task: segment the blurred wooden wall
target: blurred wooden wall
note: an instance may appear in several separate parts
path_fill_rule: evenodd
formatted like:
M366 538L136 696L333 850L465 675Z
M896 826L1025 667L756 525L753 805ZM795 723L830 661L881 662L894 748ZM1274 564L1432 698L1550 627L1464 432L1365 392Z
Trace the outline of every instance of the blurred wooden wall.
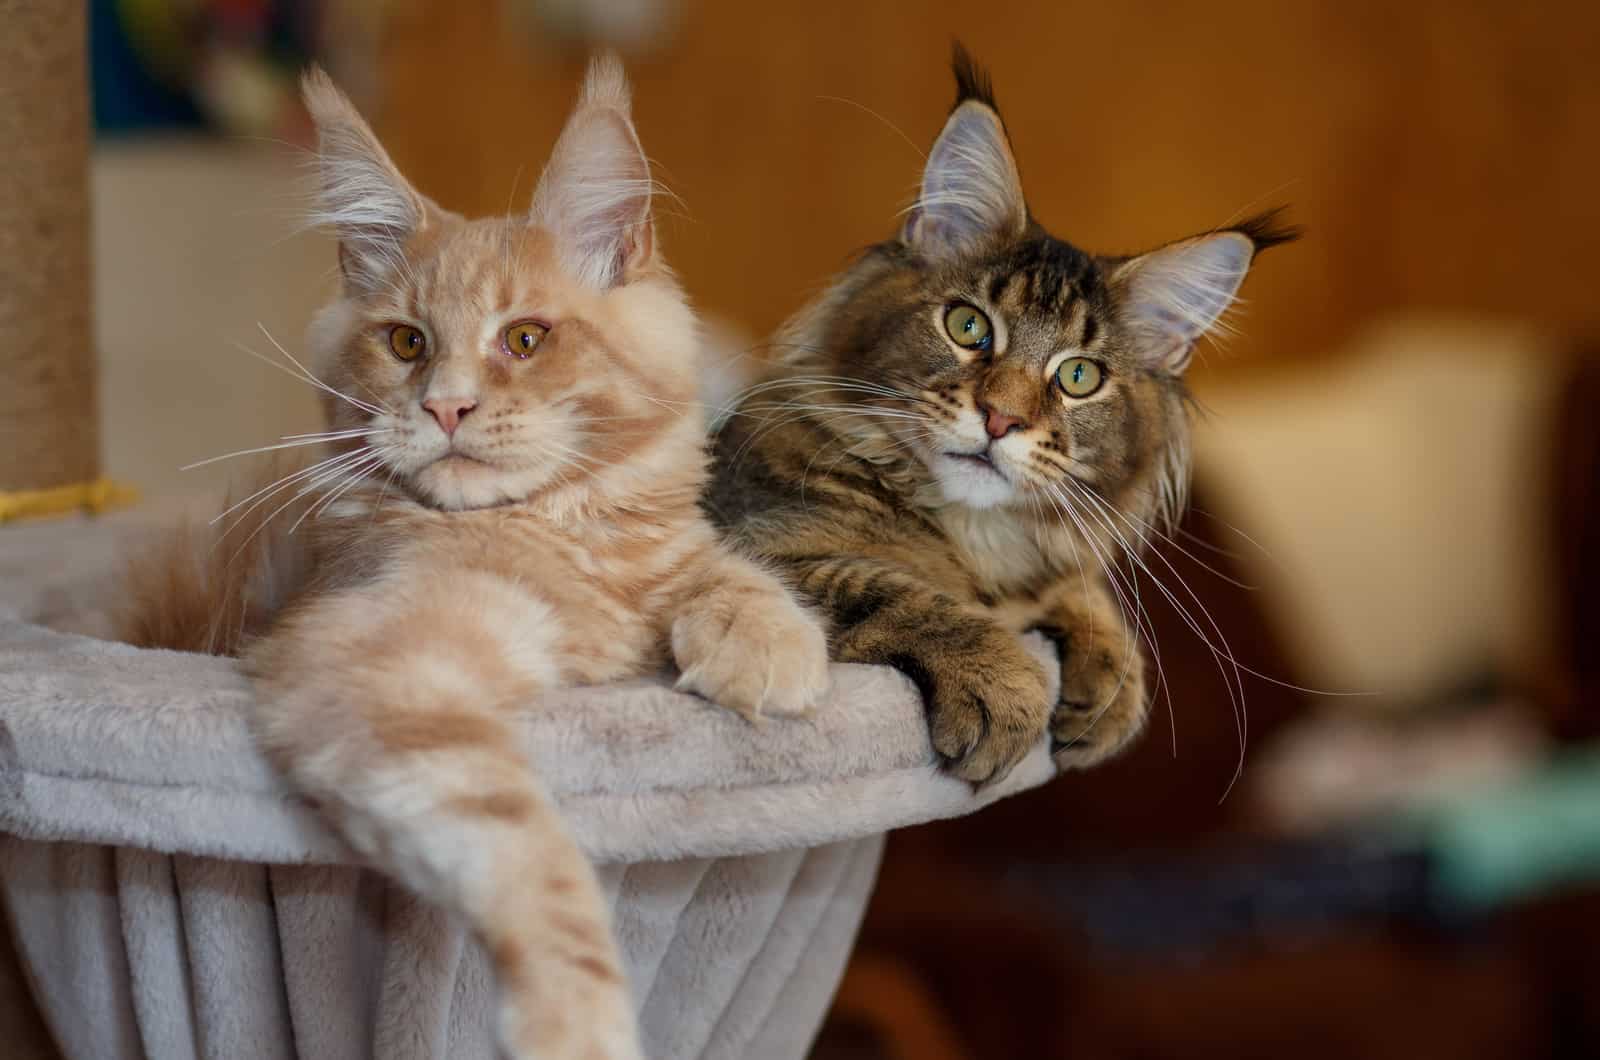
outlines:
M1325 354L1373 316L1401 309L1454 310L1516 317L1570 331L1600 325L1600 4L1342 0L1220 0L1206 4L1136 0L1126 4L685 0L673 34L629 59L643 143L683 206L666 205L665 246L698 302L763 334L797 305L854 249L890 233L953 94L945 60L956 35L992 68L1034 211L1050 228L1089 250L1129 251L1205 228L1284 201L1309 231L1306 242L1271 256L1248 287L1244 333L1207 370L1233 372ZM478 213L523 205L572 98L583 63L582 46L511 30L498 0L410 1L393 26L385 60L387 88L379 123L400 165L447 205Z

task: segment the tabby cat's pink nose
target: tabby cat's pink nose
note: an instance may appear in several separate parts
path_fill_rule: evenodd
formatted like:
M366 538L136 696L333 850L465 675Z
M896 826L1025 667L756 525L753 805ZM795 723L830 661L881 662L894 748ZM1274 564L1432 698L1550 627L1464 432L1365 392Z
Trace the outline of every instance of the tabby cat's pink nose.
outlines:
M990 408L984 410L986 414L985 429L992 438L998 439L1003 437L1011 431L1023 425L1023 421L1019 418L1006 415Z
M422 405L434 418L447 436L453 436L461 419L477 405L476 400L465 398L432 398L423 401Z

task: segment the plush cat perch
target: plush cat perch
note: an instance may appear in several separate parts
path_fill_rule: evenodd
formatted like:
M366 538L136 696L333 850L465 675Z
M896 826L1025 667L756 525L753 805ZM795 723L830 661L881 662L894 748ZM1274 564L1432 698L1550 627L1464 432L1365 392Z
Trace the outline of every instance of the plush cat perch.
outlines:
M0 558L0 889L18 951L47 1022L70 1060L217 1058L491 1058L491 980L481 952L457 924L367 871L255 754L244 719L250 690L232 660L125 646L46 630L38 621L92 627L107 580L137 523L128 517L5 528ZM886 829L962 813L1047 779L1054 770L1042 745L997 788L979 793L935 770L919 697L907 680L885 668L836 666L834 694L810 719L754 724L657 681L557 692L527 707L527 746L585 850L600 864L651 1058L802 1058L835 990L869 894Z
M364 869L255 754L244 722L250 690L230 660L150 651L45 630L43 623L94 629L131 521L127 518L0 527L0 902L35 1001L68 1060L490 1058L491 982L484 957L460 926ZM807 1050L846 962L888 828L963 812L1046 779L1053 769L1042 746L1000 785L979 795L935 770L917 692L892 670L837 667L834 695L808 720L754 724L655 682L558 693L528 707L527 748L601 872L636 998L649 1057L801 1058ZM9 147L0 192L0 328L19 361L0 397L0 504L6 514L54 514L101 498L87 287L87 112L84 5L6 4L7 31L0 35L0 134Z

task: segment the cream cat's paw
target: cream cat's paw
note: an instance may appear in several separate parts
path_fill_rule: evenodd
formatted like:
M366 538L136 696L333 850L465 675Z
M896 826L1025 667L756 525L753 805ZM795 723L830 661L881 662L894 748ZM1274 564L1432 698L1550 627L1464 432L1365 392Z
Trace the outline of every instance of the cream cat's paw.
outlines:
M818 619L798 605L774 578L769 585L734 585L700 595L691 602L672 624L671 643L674 658L682 674L676 686L681 690L692 691L748 716L804 714L827 694L830 684L826 638Z
M548 999L521 999L502 996L498 1017L498 1053L502 1060L644 1060L631 1003L625 990L618 990L620 1004L583 998L571 999L562 1024L553 1027L548 1019L541 1021L529 1018L529 1010L548 1009Z
M1087 768L1101 762L1127 747L1144 728L1149 713L1143 652L1120 621L1108 621L1067 632L1053 631L1051 635L1061 653L1061 692L1050 721L1053 759L1060 770Z

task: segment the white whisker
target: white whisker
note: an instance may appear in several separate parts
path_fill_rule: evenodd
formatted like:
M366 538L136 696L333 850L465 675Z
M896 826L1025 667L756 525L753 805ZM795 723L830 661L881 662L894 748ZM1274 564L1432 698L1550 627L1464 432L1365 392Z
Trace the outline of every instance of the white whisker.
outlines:
M331 504L356 484L364 480L370 471L381 466L389 450L381 449L354 465L343 470L345 476L340 485L326 492L323 498L309 506L290 527L288 532L291 536L307 518L313 515L320 516Z
M335 462L349 458L353 454L347 453L339 453L288 474L265 486L227 508L209 521L208 525L214 525L225 518L239 508L247 504L264 494L272 493L301 478L311 475Z
M347 467L363 459L370 450L364 447L353 452L340 455L318 463L280 480L267 490L257 490L257 499L241 512L237 520L225 527L218 539L217 545L253 512L292 485L302 483L306 489L295 495L297 497L335 477Z
M253 539L258 535L280 515L298 500L330 482L339 480L352 463L358 463L371 457L370 451L359 450L350 456L355 458L349 463L342 463L318 474L296 491L291 497L263 519L236 549L227 561L230 565L237 560Z
M380 428L363 427L340 430L286 435L282 436L282 440L291 440L308 439L329 441L368 436L383 433L392 433L396 428Z
M1213 641L1190 611L1171 589L1154 572L1105 514L1097 514L1097 518L1120 543L1124 552L1146 575L1183 621L1213 656L1223 676L1233 710L1239 743L1239 754L1234 774L1222 795L1224 800L1242 775L1248 738L1248 726L1242 673L1244 669L1233 654L1223 633L1208 609L1178 572L1157 551L1156 556L1177 579L1184 591L1197 607L1217 639ZM1112 507L1089 491L1068 480L1079 496L1090 503L1090 512L1115 512Z
M284 357L299 370L305 381L309 382L328 393L345 401L373 415L392 414L393 410L367 403L337 390L319 378L294 357L272 336L263 323L258 321L257 326L260 331L277 350Z
M186 471L210 465L224 460L275 451L323 444L324 439L317 437L311 437L298 440L285 441L263 446L230 452L181 466L180 470Z

